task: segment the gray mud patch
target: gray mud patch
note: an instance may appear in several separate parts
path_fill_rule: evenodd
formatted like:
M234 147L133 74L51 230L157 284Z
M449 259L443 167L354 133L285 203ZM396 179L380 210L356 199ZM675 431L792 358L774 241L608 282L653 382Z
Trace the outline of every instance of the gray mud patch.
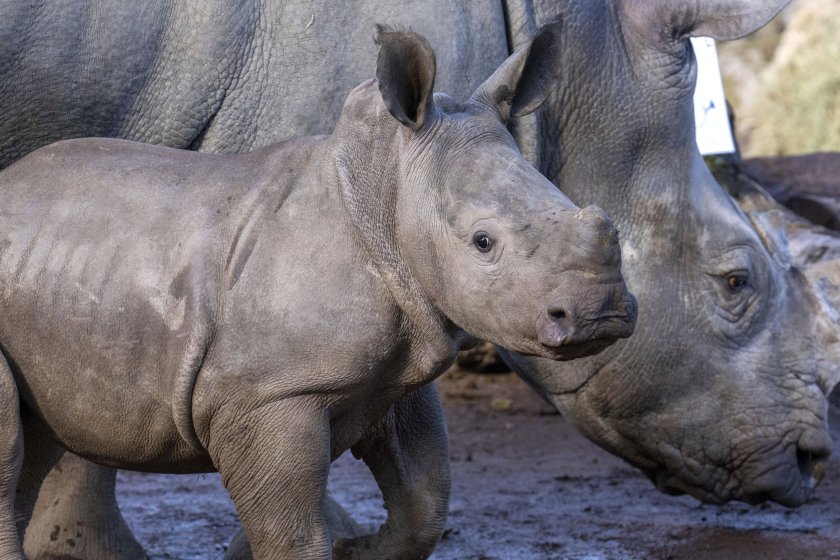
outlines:
M451 509L446 534L432 558L436 560L625 560L719 560L840 559L840 460L832 458L824 481L809 504L794 510L775 505L748 506L743 504L705 505L687 497L671 497L659 494L642 474L587 441L513 375L466 375L450 372L438 385L446 406L450 432L453 484ZM228 541L239 526L235 511L216 475L154 475L120 472L118 492L123 514L152 559L196 560L222 558ZM373 530L384 518L380 495L364 465L346 454L333 465L330 486L333 495L365 526ZM840 438L840 430L835 429L835 442Z

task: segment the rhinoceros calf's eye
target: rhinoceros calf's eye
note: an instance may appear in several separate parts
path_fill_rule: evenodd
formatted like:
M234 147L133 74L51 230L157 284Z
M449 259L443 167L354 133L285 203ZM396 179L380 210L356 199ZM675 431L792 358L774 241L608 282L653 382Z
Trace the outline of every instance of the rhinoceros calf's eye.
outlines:
M480 232L476 233L473 239L473 243L478 250L485 253L490 251L493 245L492 241L485 232Z
M738 292L749 284L749 279L747 274L742 272L737 272L735 273L731 273L726 276L725 280L730 291L734 292Z

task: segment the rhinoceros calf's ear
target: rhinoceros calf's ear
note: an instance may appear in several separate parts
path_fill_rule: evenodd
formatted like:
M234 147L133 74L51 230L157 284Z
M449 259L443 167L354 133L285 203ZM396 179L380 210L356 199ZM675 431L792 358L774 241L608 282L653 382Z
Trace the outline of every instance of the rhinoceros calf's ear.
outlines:
M375 41L379 48L376 74L382 99L391 114L404 125L416 131L421 129L429 116L434 111L433 92L436 70L435 55L427 40L420 35L409 31L392 30L377 24L377 33Z
M560 42L562 23L560 19L540 27L532 40L521 47L512 55L473 93L472 98L496 108L501 118L505 121L512 117L527 115L537 109L546 99L558 82L560 63Z
M788 4L791 0L623 0L623 14L634 26L645 34L667 38L683 39L692 36L707 36L719 40L730 40L740 38L753 32L765 25Z

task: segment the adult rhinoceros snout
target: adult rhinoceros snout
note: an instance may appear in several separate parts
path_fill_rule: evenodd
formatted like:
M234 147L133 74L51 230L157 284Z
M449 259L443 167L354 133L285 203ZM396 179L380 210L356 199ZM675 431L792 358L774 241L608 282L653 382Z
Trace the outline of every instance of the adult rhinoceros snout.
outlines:
M822 430L811 430L803 434L798 443L796 454L798 469L805 486L812 490L819 484L824 476L829 457L832 449L832 442L828 433Z
M787 467L778 466L776 475L772 477L760 477L758 481L746 485L740 500L753 505L757 505L769 501L773 501L787 507L798 507L806 503L824 475L826 458L818 458L808 453L798 452L795 466L791 465Z
M771 500L788 507L797 507L807 502L824 476L832 444L828 433L823 430L807 430L800 438L796 446L789 448L782 454L774 458L767 458L752 467L745 465L748 470L751 468L753 472L747 472L746 481L742 489L740 499L751 504L756 504Z
M807 487L812 490L821 482L824 477L829 455L828 451L814 453L814 452L798 449L797 454L797 461L799 468L800 474Z

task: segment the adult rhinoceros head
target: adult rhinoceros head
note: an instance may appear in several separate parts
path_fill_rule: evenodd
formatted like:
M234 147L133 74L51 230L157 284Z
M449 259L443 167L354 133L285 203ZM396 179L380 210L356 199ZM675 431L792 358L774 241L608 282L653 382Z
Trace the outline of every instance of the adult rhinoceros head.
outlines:
M771 499L787 505L802 504L821 475L821 463L830 451L824 394L829 388L829 367L815 317L818 306L800 271L789 265L782 231L773 228L771 215L745 215L712 178L695 145L692 96L697 68L688 38L697 34L732 40L761 26L783 7L785 1L718 0L710 2L679 0L629 0L568 3L565 9L568 22L564 56L565 79L541 123L543 138L551 139L541 157L551 177L576 201L597 203L609 212L621 231L625 276L640 303L636 334L599 355L568 365L510 356L517 370L592 440L644 470L664 492L686 492L707 501Z

